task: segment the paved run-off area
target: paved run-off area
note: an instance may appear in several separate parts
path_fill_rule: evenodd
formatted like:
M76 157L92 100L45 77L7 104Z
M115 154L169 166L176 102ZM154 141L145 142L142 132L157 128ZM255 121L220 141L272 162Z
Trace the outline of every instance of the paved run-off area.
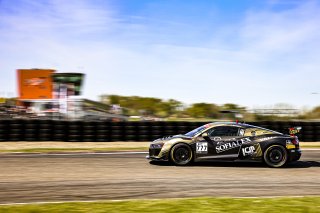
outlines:
M314 149L312 150L304 150L302 158L299 162L293 163L284 168L276 169L269 168L260 163L219 163L215 162L205 163L197 163L187 167L180 167L172 166L167 163L150 164L145 158L146 153L113 153L109 154L105 153L87 154L76 153L66 154L0 154L0 203L10 203L56 201L118 199L187 197L206 196L233 196L237 197L268 196L281 196L320 195L320 150Z

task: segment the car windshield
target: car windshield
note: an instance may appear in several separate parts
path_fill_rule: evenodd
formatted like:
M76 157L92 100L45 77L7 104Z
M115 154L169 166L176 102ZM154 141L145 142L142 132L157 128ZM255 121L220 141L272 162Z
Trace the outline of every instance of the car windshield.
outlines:
M195 135L209 127L207 123L206 125L201 126L185 134L186 136L190 137L194 137Z

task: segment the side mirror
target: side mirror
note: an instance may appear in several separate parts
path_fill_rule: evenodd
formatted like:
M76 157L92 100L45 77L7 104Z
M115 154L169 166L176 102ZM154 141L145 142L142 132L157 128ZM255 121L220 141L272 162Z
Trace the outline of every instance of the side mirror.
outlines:
M206 132L205 132L200 135L203 137L208 137L208 133Z
M202 137L208 142L212 142L212 141L209 136L207 132L205 132L201 134L201 138Z

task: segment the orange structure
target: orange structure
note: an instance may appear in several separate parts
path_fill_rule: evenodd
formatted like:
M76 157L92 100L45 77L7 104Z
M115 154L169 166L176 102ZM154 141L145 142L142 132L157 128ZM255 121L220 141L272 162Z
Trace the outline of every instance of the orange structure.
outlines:
M18 99L22 101L25 100L25 101L34 100L52 99L53 97L53 85L51 75L56 71L52 69L18 69L17 71L18 87Z

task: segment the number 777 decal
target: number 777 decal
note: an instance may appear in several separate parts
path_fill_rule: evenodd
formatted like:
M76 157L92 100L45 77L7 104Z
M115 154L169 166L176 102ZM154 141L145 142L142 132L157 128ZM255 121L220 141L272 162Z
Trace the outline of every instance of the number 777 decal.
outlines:
M196 145L196 153L207 153L208 151L208 146L207 142L197 142Z

